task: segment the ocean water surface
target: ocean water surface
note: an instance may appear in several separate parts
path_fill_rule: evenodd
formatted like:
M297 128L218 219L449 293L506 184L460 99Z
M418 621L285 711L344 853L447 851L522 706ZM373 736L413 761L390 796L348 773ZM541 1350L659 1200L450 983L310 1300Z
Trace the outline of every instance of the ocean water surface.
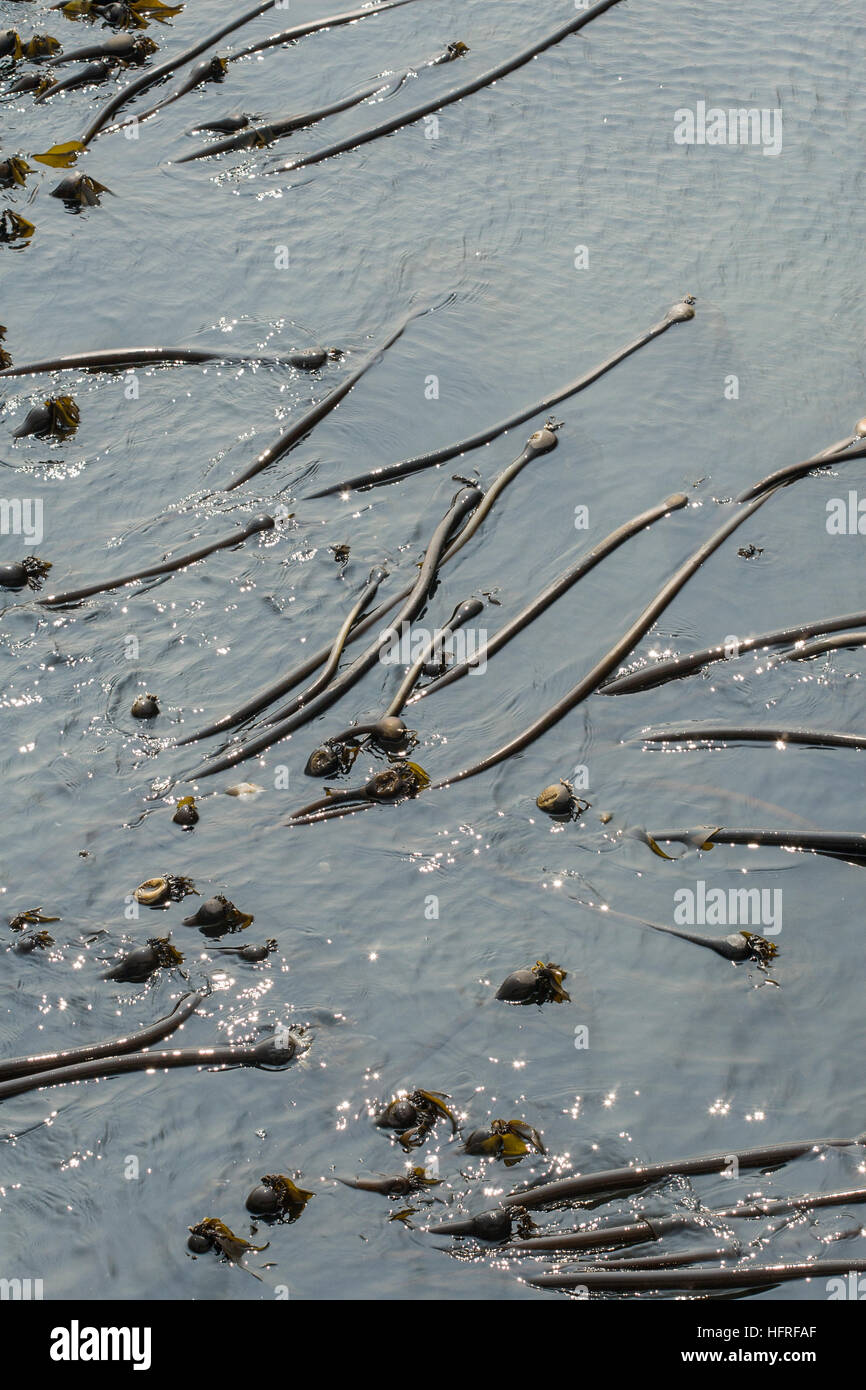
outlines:
M49 193L66 173L33 157L79 134L125 76L39 102L8 87L30 65L0 60L0 158L20 153L34 171L0 200L34 225L29 239L0 244L0 318L15 362L132 344L183 344L265 354L321 341L349 354L317 371L220 363L0 380L2 497L42 503L43 536L0 535L0 564L34 550L54 565L45 592L135 570L280 508L278 529L176 574L50 612L31 594L0 593L2 760L0 1055L13 1056L114 1035L159 1018L187 987L176 972L135 987L102 980L103 962L170 930L193 984L210 977L214 991L174 1040L185 1046L250 1038L280 1021L309 1025L312 1048L285 1072L176 1070L31 1092L0 1106L0 1274L44 1279L46 1299L305 1299L542 1299L502 1251L459 1250L424 1226L488 1208L515 1185L561 1173L864 1130L861 866L809 854L722 846L666 861L625 830L696 826L860 830L864 755L844 749L742 743L664 751L641 742L643 727L669 723L776 724L862 733L862 650L773 667L762 653L636 695L591 698L520 755L465 783L324 824L291 829L286 816L322 791L303 771L309 752L337 729L380 713L398 685L400 668L382 662L333 710L237 771L191 785L187 776L218 743L178 749L174 742L242 702L334 635L373 565L390 570L382 597L408 582L462 475L486 483L516 456L546 413L478 451L375 491L311 499L311 491L469 435L593 367L693 293L697 312L558 409L559 447L525 469L441 579L420 623L430 629L473 594L486 602L476 627L492 633L583 552L628 518L680 490L690 501L612 555L479 672L409 709L416 760L436 782L497 748L571 688L726 513L722 504L762 476L845 438L866 411L862 256L863 102L855 55L866 41L866 17L855 3L627 0L495 85L366 147L291 173L277 166L469 80L569 17L571 0L419 0L389 13L246 58L125 135L103 133L75 165L111 191L75 213ZM862 608L864 535L829 533L827 502L866 491L864 459L785 488L724 544L664 612L627 664ZM403 1171L408 1158L371 1116L401 1088L445 1091L467 1131L499 1117L532 1123L547 1149L514 1167L464 1154L444 1123L414 1156L443 1181L409 1204L350 1189L333 1177ZM773 978L590 907L672 924L681 888L780 892ZM856 1150L813 1153L774 1173L673 1181L603 1206L600 1216L726 1206L737 1200L859 1185L865 1167ZM187 1227L213 1215L251 1239L244 1198L261 1174L283 1172L316 1194L297 1223L260 1230L271 1246L244 1269L186 1252ZM271 119L338 100L373 76L418 68L395 89L267 148L178 165L203 138L190 129L236 110ZM245 936L279 943L264 967L223 956L184 918L197 900L135 915L133 888L160 873L189 874L204 898L221 892L256 919ZM785 1221L740 1223L735 1235L765 1262L864 1256L856 1207ZM223 486L416 308L428 308L304 442L241 488ZM677 144L677 113L700 104L781 112L781 146ZM516 1009L493 999L504 976L541 958L564 966L571 1003ZM21 0L0 0L0 30L53 34L69 50L113 31ZM170 57L244 7L239 0L194 0L145 30ZM82 422L66 441L12 438L31 406L59 393L75 396ZM220 55L340 6L334 0L295 0L216 46ZM34 905L57 917L51 950L18 956L6 919ZM536 810L536 794L558 778L576 779L590 809L564 826ZM751 1295L753 1299L825 1299L821 1275ZM189 834L172 823L173 800L195 790L201 820ZM163 714L151 725L130 718L131 701L144 690L158 692ZM384 763L365 751L339 785L356 785ZM457 39L471 51L448 67L420 66ZM184 70L128 108L142 110L184 78ZM224 794L241 779L263 789L251 800ZM569 1212L539 1215L540 1225L574 1224Z

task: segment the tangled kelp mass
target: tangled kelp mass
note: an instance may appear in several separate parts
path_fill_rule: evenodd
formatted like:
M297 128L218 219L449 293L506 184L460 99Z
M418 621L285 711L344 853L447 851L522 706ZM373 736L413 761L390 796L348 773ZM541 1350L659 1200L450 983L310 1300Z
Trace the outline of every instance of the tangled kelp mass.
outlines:
M805 0L669 7L656 0L595 4L412 0L397 4L111 4L0 1L0 462L0 692L6 801L0 884L0 1243L46 1273L46 1297L246 1299L286 1286L294 1298L552 1298L585 1284L592 1297L826 1297L825 1279L864 1260L858 891L862 870L864 415L857 181L858 14L817 14ZM723 94L759 114L732 141L677 137Z

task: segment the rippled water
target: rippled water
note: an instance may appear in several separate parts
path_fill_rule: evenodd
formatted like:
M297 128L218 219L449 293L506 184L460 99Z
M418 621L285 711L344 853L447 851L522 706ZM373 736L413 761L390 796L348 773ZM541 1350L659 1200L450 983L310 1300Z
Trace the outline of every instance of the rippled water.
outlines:
M5 916L37 904L61 917L50 954L2 955L0 1049L9 1055L110 1035L165 1013L184 982L116 987L100 979L100 961L171 927L194 980L215 976L217 990L178 1036L185 1045L249 1035L281 1018L313 1026L311 1053L287 1072L141 1074L6 1101L0 1125L0 1273L44 1278L46 1298L259 1298L286 1284L294 1298L535 1298L504 1260L453 1260L417 1227L452 1210L478 1210L526 1177L863 1129L860 868L811 855L719 848L672 864L618 832L627 826L750 825L859 830L864 789L861 754L755 745L672 753L643 748L639 729L671 720L762 721L860 731L862 653L844 652L771 670L754 657L640 695L591 699L522 755L451 791L299 831L281 822L318 791L302 767L320 737L381 709L396 686L395 668L381 665L331 713L239 773L200 783L200 825L184 835L157 792L198 760L170 741L226 711L334 634L373 563L405 582L455 489L450 466L362 496L304 500L311 488L463 437L555 388L649 327L686 291L697 295L699 312L560 409L560 447L523 472L443 578L426 617L432 625L469 594L495 595L480 622L492 632L583 550L629 516L683 488L691 501L603 564L480 673L417 707L418 760L436 780L498 746L568 690L722 517L716 501L846 435L863 413L862 100L856 64L866 22L855 4L627 1L515 74L441 113L437 139L423 124L295 175L274 174L277 164L473 77L567 16L566 0L426 0L231 66L224 84L199 89L143 125L136 140L105 134L78 164L113 192L76 216L48 194L62 173L43 166L2 200L36 225L28 245L0 247L5 343L17 361L127 343L221 344L238 353L324 341L358 355L376 346L408 308L435 302L309 439L239 492L220 488L345 372L219 366L139 370L137 400L119 375L3 380L0 456L4 496L42 499L54 588L134 569L281 504L295 515L282 529L158 584L114 592L60 614L8 595L0 629L4 805L0 876ZM863 536L827 534L826 501L866 486L863 460L787 488L732 537L681 593L637 652L678 651L862 607ZM332 1174L402 1171L403 1157L367 1113L403 1085L446 1090L471 1128L496 1115L537 1125L550 1152L511 1170L463 1155L440 1128L417 1162L437 1159L444 1182L405 1224L384 1199L335 1186ZM784 913L774 988L713 954L590 911L579 898L670 923L677 888L706 884L782 889ZM375 74L420 63L457 38L472 52L453 67L422 71L396 92L265 151L177 167L192 125L238 110L274 117L336 99ZM186 1226L213 1214L248 1235L243 1197L263 1172L296 1172L317 1195L297 1225L274 1229L262 1286L239 1269L186 1255ZM142 878L180 872L256 914L249 936L280 942L267 967L222 965L176 907L129 921L127 897ZM675 1183L607 1209L617 1213L857 1185L857 1157L840 1151L801 1160L774 1175ZM50 99L2 96L2 152L30 156L80 134L111 85ZM782 109L783 152L675 145L673 112L698 103ZM739 1231L769 1257L807 1259L859 1227L855 1209ZM572 1005L512 1010L492 999L501 978L540 957L566 966ZM79 401L82 425L65 444L12 439L28 408L61 387ZM555 828L533 805L540 787L585 765L592 808L577 824ZM54 33L69 50L95 31L34 4L0 0L0 29ZM224 20L226 4L200 0L151 33L169 56ZM259 17L218 53L339 7L333 0L293 0L289 13ZM519 453L532 424L457 462L487 480ZM135 727L128 706L141 689L158 691L164 712L156 726ZM824 1298L821 1278L753 1297ZM264 788L252 802L222 794L242 776ZM20 537L1 536L0 562L27 551ZM827 1253L863 1255L853 1237ZM342 570L328 547L352 545Z

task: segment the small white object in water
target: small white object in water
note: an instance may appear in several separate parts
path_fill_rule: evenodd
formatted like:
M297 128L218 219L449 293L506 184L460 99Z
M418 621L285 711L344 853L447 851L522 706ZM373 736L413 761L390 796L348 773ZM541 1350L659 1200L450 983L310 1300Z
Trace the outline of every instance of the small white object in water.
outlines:
M237 797L242 800L250 800L254 799L263 792L263 788L257 784L250 782L243 782L226 788L226 794L232 796Z

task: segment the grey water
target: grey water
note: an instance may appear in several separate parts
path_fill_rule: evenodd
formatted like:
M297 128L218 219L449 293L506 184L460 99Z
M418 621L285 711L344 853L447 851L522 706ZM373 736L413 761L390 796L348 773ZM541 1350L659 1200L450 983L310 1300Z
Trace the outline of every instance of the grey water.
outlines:
M54 565L45 590L76 587L205 543L264 510L282 509L279 529L175 575L52 612L4 590L0 615L3 810L0 843L0 1056L108 1037L159 1018L187 986L176 973L139 987L102 981L103 962L169 929L194 983L210 977L214 992L173 1041L190 1046L250 1037L279 1021L310 1025L311 1051L286 1072L177 1070L32 1092L0 1108L0 1276L43 1278L46 1298L199 1299L541 1299L502 1254L457 1259L424 1225L489 1207L514 1185L548 1175L863 1130L862 867L811 854L719 847L666 862L623 831L635 826L862 829L862 755L807 747L643 748L640 728L676 719L862 730L862 650L772 668L756 655L639 695L592 698L522 754L452 789L299 830L285 818L322 791L302 770L317 742L385 708L402 670L382 663L339 706L262 757L194 788L183 777L219 744L176 750L172 742L234 707L334 635L374 563L390 569L392 592L406 582L463 474L488 481L517 455L537 421L450 465L371 492L308 500L319 486L471 435L603 360L691 292L698 312L559 409L560 446L523 471L442 579L421 622L431 628L471 594L486 597L479 627L494 631L582 552L630 516L681 489L691 502L616 552L480 672L410 709L418 762L435 782L496 748L569 690L724 515L721 504L764 474L845 438L866 411L861 207L864 190L861 7L804 0L626 0L522 69L429 120L312 168L277 174L277 165L469 80L569 16L570 0L425 0L243 61L126 135L102 134L76 165L112 191L76 214L48 194L65 173L32 157L80 134L117 82L34 101L8 92L14 67L0 59L0 157L21 153L35 172L0 200L35 226L28 241L0 244L0 321L16 362L94 348L171 342L264 354L320 341L350 354L311 377L286 367L213 365L0 380L0 492L43 503L44 538L0 535L0 564L34 550ZM863 535L829 533L827 503L866 489L862 459L784 489L723 545L665 612L632 661L863 607ZM513 1167L464 1155L443 1124L411 1159L441 1177L422 1200L395 1203L335 1184L334 1175L403 1172L408 1158L371 1117L398 1089L443 1090L469 1129L501 1116L534 1124L548 1150ZM589 909L587 901L672 924L678 889L779 889L782 915L771 976ZM865 1167L855 1151L829 1151L766 1175L674 1181L601 1210L618 1216L857 1185ZM419 64L404 86L269 148L181 166L172 162L204 140L190 128L234 111L274 118L337 99L374 76ZM256 917L245 937L279 942L266 966L245 966L181 923L197 900L135 915L135 885L160 873L184 874ZM780 1223L741 1223L736 1235L766 1262L865 1254L856 1207ZM433 305L296 450L234 493L222 488L414 307ZM781 147L677 143L675 132L699 105L781 112ZM262 1174L283 1172L316 1194L299 1221L251 1236L243 1199ZM572 1003L514 1009L493 999L502 978L540 958L564 966ZM54 34L68 50L112 31L32 4L0 0L0 28ZM241 1268L186 1252L187 1227L211 1215L270 1249ZM201 0L145 30L170 57L225 20L227 4ZM31 406L60 393L75 396L82 423L65 442L11 437ZM340 6L333 0L294 0L216 47L221 54ZM577 779L592 808L564 827L535 810L537 792L558 778ZM59 918L50 950L18 956L6 919L33 906ZM808 1301L828 1297L821 1276L750 1295ZM173 799L196 790L201 820L188 834L171 822ZM128 708L145 689L159 694L163 715L140 726ZM471 53L443 69L419 66L454 39ZM364 753L340 785L355 785L382 764ZM224 794L240 780L262 788L252 800Z

